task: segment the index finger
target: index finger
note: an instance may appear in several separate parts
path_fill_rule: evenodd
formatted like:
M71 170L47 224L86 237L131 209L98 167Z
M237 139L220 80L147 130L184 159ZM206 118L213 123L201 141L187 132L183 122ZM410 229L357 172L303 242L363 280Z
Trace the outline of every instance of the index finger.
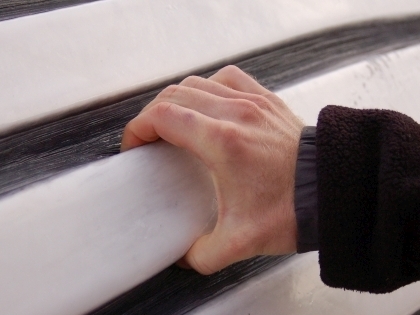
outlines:
M216 154L217 152L213 141L210 141L211 135L217 128L217 120L191 109L180 106L176 104L163 102L156 105L149 110L139 115L129 122L125 128L121 143L121 151L125 151L157 140L160 138L176 146L186 149L194 154L206 164L210 159L212 154Z

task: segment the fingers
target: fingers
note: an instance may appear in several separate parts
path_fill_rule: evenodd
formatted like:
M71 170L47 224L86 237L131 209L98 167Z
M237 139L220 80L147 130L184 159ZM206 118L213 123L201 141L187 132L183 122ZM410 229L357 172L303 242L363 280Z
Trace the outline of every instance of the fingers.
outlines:
M162 91L157 98L150 103L139 115L129 122L124 131L121 146L121 152L159 139L160 137L173 144L188 149L192 148L186 145L184 137L191 138L192 133L196 136L193 130L183 132L188 125L184 121L190 123L189 119L192 119L197 116L202 120L207 117L217 120L228 121L243 124L255 124L259 125L263 118L262 108L270 106L269 101L263 97L258 95L249 96L250 100L242 98L225 98L209 92L185 86L170 86ZM208 81L203 87L211 91L217 89L221 95L226 95L230 93L243 94L247 94L232 90L217 83ZM168 109L171 114L174 110L176 113L171 117L172 121L165 122L163 118L167 117ZM216 129L225 130L219 122L218 128L213 128L213 134L218 134ZM182 128L179 132L174 125L179 121ZM202 129L208 132L212 130L206 129L203 124ZM190 109L187 113L179 108ZM179 141L182 138L184 141L182 145ZM180 137L174 137L177 133ZM171 131L170 135L167 133Z
M195 110L207 116L217 119L221 119L229 115L229 108L226 106L232 101L213 93L205 91L207 90L198 89L183 85L171 85L166 88L150 103L142 110L141 115L157 104L163 102L176 104L183 107Z
M257 81L237 67L231 65L223 68L209 78L211 80L235 90L253 94L264 95L271 92L270 91L261 86Z
M161 138L175 145L186 149L194 153L199 157L203 156L202 151L212 145L206 140L209 132L215 128L213 119L198 112L172 103L159 103L148 111L138 116L128 123L124 131L121 146L121 151L125 151L134 147L142 145L156 140Z
M219 96L223 98L234 99L242 99L250 101L256 104L262 109L266 109L273 110L274 108L281 109L287 108L283 101L277 96L264 88L248 75L240 70L239 68L233 66L229 66L222 69L216 74L208 79L206 79L196 76L192 76L188 77L181 82L179 86L185 86ZM239 83L234 76L240 76L243 80ZM232 80L235 89L228 87L229 83ZM251 90L250 86L259 93L248 92L245 90Z
M225 98L232 98L236 99L241 98L246 99L247 93L242 92L238 91L212 80L196 76L189 76L182 81L179 85L189 87L196 89Z
M288 108L281 99L274 94L267 90L263 88L256 82L252 78L245 74L247 79L251 80L255 83L261 88L260 91L261 92L265 91L265 93L258 94L245 92L236 90L209 79L205 79L197 76L192 76L188 77L181 82L180 86L190 87L194 89L206 92L210 94L219 96L225 99L247 100L253 103L263 110L269 110L271 111L275 108L279 109L283 109Z
M209 101L215 104L221 100L209 96L217 96L230 99L244 99L259 103L261 99L260 95L271 95L272 93L263 87L256 81L247 74L235 66L227 66L220 70L210 78L206 79L195 76L190 76L185 79L178 85L172 85L166 88L151 102L142 110L143 113L158 103L163 102L171 102L186 107L191 104L197 105L203 100L203 96L200 92L205 92L210 95L206 96ZM215 108L214 112L218 112L221 108Z

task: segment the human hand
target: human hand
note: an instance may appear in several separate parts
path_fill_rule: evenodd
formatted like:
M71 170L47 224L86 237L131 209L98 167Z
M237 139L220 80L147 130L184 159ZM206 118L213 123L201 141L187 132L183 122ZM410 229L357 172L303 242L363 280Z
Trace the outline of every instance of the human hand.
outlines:
M166 88L132 120L127 125L124 131L121 147L122 151L152 142L161 138L179 147L185 148L200 159L207 167L213 179L218 207L218 219L213 231L197 240L183 258L181 264L190 266L202 274L211 274L235 262L259 255L276 255L290 253L296 251L297 229L294 207L294 179L299 140L303 124L288 108L281 99L260 85L248 75L235 66L227 66L207 79L196 77L188 77L178 85L173 85Z

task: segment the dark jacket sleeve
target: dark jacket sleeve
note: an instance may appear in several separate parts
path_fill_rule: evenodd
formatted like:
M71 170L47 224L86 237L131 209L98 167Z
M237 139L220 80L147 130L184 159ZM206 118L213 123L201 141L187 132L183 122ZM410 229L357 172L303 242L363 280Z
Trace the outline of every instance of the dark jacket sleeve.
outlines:
M405 115L390 110L359 110L335 106L327 106L319 114L316 135L316 150L318 201L319 259L322 279L328 286L377 293L386 293L420 279L420 126L413 120Z
M317 196L316 165L316 147L315 143L316 135L316 127L308 126L303 128L301 135L296 166L295 181L295 209L298 233L297 238L297 253L303 253L318 250L318 215L317 206L318 200Z

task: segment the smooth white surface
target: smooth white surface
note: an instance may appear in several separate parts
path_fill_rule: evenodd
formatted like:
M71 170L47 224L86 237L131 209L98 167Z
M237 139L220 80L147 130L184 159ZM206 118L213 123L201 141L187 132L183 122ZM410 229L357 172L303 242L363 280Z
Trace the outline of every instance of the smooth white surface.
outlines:
M296 255L233 289L190 312L187 314L194 315L272 315L276 314L315 315L333 314L342 315L370 315L374 314L389 315L411 315L420 308L420 282L402 288L390 294L382 295L375 295L330 288L322 283L319 276L318 253Z
M190 315L256 314L260 315L287 314L301 315L318 314L362 315L378 314L385 315L410 315L420 308L420 282L407 286L387 295L374 295L330 288L323 285L320 279L317 253L295 256L276 267L244 283L232 290L192 311ZM380 56L373 57L368 60L354 64L306 81L276 93L309 125L315 125L319 111L328 104L343 105L356 108L379 108L396 110L409 115L420 123L420 44Z
M104 303L157 273L181 257L198 237L214 224L216 213L213 204L213 186L205 168L195 159L182 150L161 142L90 164L66 175L33 186L0 201L0 314L44 315L53 314L81 314Z
M304 34L334 26L377 18L402 16L420 13L420 0L340 0L311 1L273 0L258 1L248 0L213 1L163 0L146 1L132 0L105 0L88 4L2 22L0 26L0 111L0 133L24 123L28 123L56 114L129 93L173 77L185 74L195 69L200 68Z
M296 113L309 125L316 125L318 113L325 105L341 105L360 109L367 108L379 108L395 110L405 113L420 123L420 44L380 56L372 57L364 61L333 71L282 90L277 93L288 105Z

